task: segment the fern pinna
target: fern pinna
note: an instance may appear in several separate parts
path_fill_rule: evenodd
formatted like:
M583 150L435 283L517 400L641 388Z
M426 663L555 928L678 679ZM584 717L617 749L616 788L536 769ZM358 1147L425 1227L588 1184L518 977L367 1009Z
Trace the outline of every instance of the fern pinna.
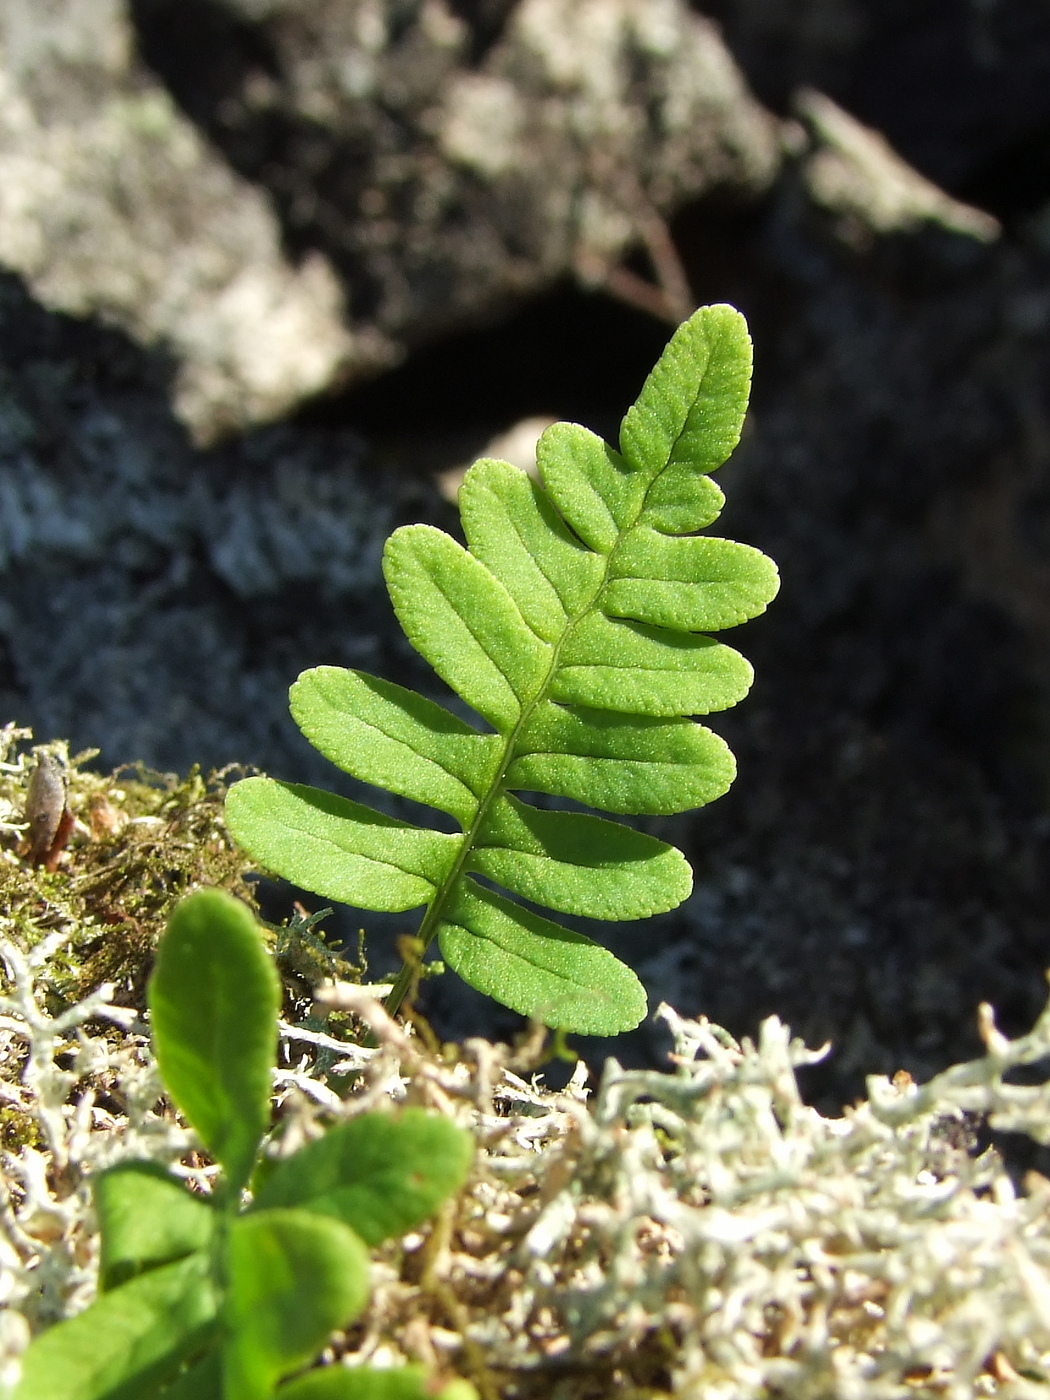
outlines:
M677 848L621 824L574 811L538 809L515 794L543 793L618 814L673 814L704 804L726 792L736 771L725 741L690 718L733 706L749 689L753 671L741 654L706 635L761 614L778 589L776 566L753 547L697 533L713 523L725 499L709 474L724 462L739 440L750 384L750 342L743 317L728 305L701 308L677 330L621 425L619 453L579 424L556 423L537 445L540 484L506 462L483 458L466 475L458 498L468 549L426 524L398 528L384 547L384 573L397 616L410 641L448 685L492 728L487 733L408 689L360 672L321 665L302 674L291 689L291 712L309 741L342 771L452 816L461 829L455 835L410 824L325 791L257 776L230 790L226 813L233 836L267 869L330 899L381 912L426 908L418 934L426 947L436 936L442 957L465 981L517 1011L565 1031L609 1035L634 1027L646 1013L646 996L635 974L604 948L491 888L566 914L609 920L631 919L674 909L691 891L691 868ZM411 976L403 967L387 1005L399 1006Z

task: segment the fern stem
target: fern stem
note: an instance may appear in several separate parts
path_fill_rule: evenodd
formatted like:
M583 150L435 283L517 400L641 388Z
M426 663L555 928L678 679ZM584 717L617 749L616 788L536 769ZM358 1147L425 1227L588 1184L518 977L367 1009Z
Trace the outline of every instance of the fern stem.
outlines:
M409 963L403 962L402 966L384 1003L387 1013L392 1017L396 1015L402 1004L411 984L413 969Z
M555 673L560 649L574 623L570 623L555 649L548 672L533 699L522 707L518 720L508 738L500 765L486 794L479 802L469 829L465 832L459 851L445 878L423 916L416 936L421 941L420 959L424 957L436 933L447 900L461 877L481 826L494 799L500 794L507 769L515 755L518 736L538 703L543 699ZM394 1016L400 1008L412 981L413 966L405 961L384 1004L389 1015Z
M424 956L437 931L446 901L458 883L490 806L501 793L506 772L516 755L519 737L538 705L544 701L558 669L561 652L577 624L596 607L608 580L612 561L625 531L625 526L606 557L605 568L589 602L568 620L562 635L554 645L548 669L534 696L523 704L518 719L508 737L500 765L486 794L480 801L470 826L465 833L460 849L445 878L423 916L417 935L422 945L420 957ZM397 1014L411 985L413 973L413 965L404 962L383 1005L390 1016ZM636 519L644 505L644 497L635 513Z

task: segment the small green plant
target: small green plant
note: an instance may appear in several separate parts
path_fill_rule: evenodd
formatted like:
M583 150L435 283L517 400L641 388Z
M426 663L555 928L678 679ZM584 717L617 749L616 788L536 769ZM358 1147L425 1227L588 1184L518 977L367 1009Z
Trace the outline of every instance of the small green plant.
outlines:
M774 564L753 547L700 534L718 517L725 498L709 475L727 459L739 440L749 392L751 348L744 319L731 306L703 307L677 330L622 424L618 452L580 425L557 423L538 442L540 484L507 463L483 458L468 471L458 498L468 549L432 526L397 529L385 545L384 573L396 612L410 642L491 729L487 733L408 689L360 672L324 666L303 672L291 689L291 712L309 741L344 772L455 818L454 835L410 824L322 790L257 776L233 785L226 801L230 832L263 867L329 899L390 913L426 906L418 935L425 949L436 936L445 962L467 982L519 1012L562 1030L605 1035L633 1028L646 1014L646 996L636 976L609 951L489 887L569 915L620 921L672 910L689 894L692 875L683 854L658 839L593 815L529 806L513 794L522 790L565 798L615 814L667 815L707 803L726 792L736 772L727 744L691 718L735 705L751 687L752 670L741 654L705 635L757 616L777 592ZM387 1009L397 1010L413 975L405 966L394 983Z
M127 1161L100 1173L92 1184L101 1240L99 1297L87 1310L42 1332L28 1349L11 1400L362 1400L423 1400L429 1394L418 1366L383 1372L332 1366L297 1375L314 1360L332 1332L362 1312L369 1294L368 1247L410 1230L463 1182L473 1151L469 1135L439 1116L408 1108L399 1116L362 1113L277 1163L259 1157L267 1125L277 1041L278 978L249 910L228 895L212 890L193 894L176 908L160 944L149 990L154 1050L165 1087L223 1173L211 1197L195 1194L155 1162ZM444 1400L471 1400L473 1387L453 1381L440 1393ZM254 1197L245 1208L241 1195L251 1181Z

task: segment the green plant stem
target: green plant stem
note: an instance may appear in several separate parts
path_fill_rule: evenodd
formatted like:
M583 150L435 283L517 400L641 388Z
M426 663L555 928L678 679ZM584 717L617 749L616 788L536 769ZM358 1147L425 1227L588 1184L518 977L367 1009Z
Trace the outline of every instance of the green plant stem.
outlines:
M500 795L504 777L515 755L519 735L538 705L544 698L557 670L560 652L576 623L592 609L605 581L605 576L587 607L568 623L561 638L555 646L548 670L532 699L523 705L517 722L509 735L499 767L485 796L480 800L470 827L464 834L460 849L445 878L423 916L417 935L422 945L419 957L424 956L437 931L446 902L461 876L483 822L495 798ZM402 967L385 1002L385 1008L392 1017L398 1012L411 983L413 968L407 961Z
M404 962L384 1003L387 1013L392 1017L396 1015L404 1000L412 981L413 968L409 963Z

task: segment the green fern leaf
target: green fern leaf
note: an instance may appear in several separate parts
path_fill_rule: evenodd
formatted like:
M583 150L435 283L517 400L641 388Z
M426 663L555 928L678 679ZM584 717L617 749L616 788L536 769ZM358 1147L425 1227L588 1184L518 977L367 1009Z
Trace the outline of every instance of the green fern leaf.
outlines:
M541 484L504 462L483 458L468 471L459 496L467 548L429 525L404 526L386 542L384 573L397 616L412 645L493 732L484 732L410 690L358 672L323 666L304 672L291 689L291 711L306 737L340 769L368 783L451 815L460 829L453 835L402 822L323 791L259 777L233 785L226 806L231 832L264 867L325 897L384 912L426 907L419 933L425 945L436 937L445 961L469 983L523 1014L578 1033L613 1034L635 1026L645 1014L645 995L634 973L598 944L539 915L518 899L570 915L610 920L632 919L675 908L691 891L691 870L680 852L663 842L596 815L538 809L515 794L529 791L567 799L614 814L673 814L708 802L726 792L736 772L725 742L693 719L735 705L751 687L752 669L738 652L707 635L761 614L778 589L775 566L747 545L696 533L715 522L725 498L709 476L739 442L750 382L750 343L743 318L729 306L703 307L678 329L622 423L619 452L581 426L558 422L541 437L537 453ZM407 968L396 982L390 1005L396 1007L408 984Z

